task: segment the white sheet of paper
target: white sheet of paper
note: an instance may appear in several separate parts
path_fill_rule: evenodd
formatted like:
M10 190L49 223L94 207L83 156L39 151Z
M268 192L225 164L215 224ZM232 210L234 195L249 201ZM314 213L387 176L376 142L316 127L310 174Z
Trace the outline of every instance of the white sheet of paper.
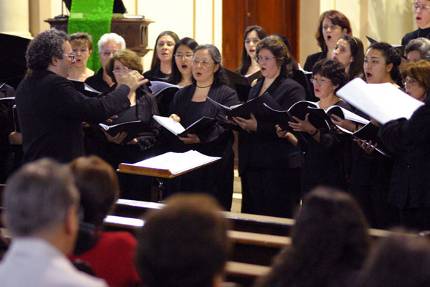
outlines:
M174 134L177 135L185 131L185 128L178 122L177 122L171 118L167 117L157 116L158 115L153 115L154 120L158 122L161 125Z
M415 99L402 91L390 83L378 84L367 84L362 79L356 78L348 83L337 92L338 96L379 122L384 124L391 120L402 118L409 119L416 109L423 105L423 103Z
M207 156L198 152L194 150L192 150L182 153L168 152L161 155L150 158L133 164L131 165L142 167L158 169L162 169L169 170L173 174L179 174L185 171L207 164L220 159L220 157L213 157Z

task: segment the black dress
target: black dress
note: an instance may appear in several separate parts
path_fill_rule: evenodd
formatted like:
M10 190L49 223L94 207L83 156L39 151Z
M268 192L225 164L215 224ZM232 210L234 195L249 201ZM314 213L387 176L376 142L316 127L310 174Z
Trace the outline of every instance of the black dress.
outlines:
M158 81L169 82L170 76L170 74L166 74L162 72L161 71L159 68L155 68L148 71L143 74L145 78L150 80L151 81Z
M239 139L239 171L242 183L242 212L278 216L291 217L298 202L300 191L300 169L302 162L300 150L284 139L277 138L274 122L269 121L267 112L263 109L255 113L257 121L257 131L250 133L240 130ZM302 86L293 80L279 76L262 96L264 101L270 106L279 109L287 109L296 102L305 99L305 92ZM260 92L264 81L262 77L251 90L249 95L250 99L256 98Z
M415 111L411 118L407 120L402 119L391 121L386 124L381 128L380 133L381 138L385 146L392 152L394 159L394 163L390 187L389 202L400 210L401 219L401 223L411 228L422 230L426 230L430 229L430 178L427 174L430 169L430 103L429 96L427 96L426 104Z
M0 101L0 183L4 183L10 173L18 167L22 158L22 149L21 145L14 146L9 143L9 134L14 131L15 127L13 112L13 106L8 104L2 103ZM6 84L0 83L0 98L15 97L15 92L14 88Z
M103 135L102 147L99 151L99 155L111 164L115 170L121 162L134 163L157 155L158 151L156 147L159 133L159 126L152 118L153 114L158 114L156 105L153 99L149 96L144 96L140 90L137 90L137 98L136 105L132 106L128 109L116 115L110 124L116 124L124 122L139 120L142 121L142 130L136 135L137 144L116 144L107 141L105 136ZM155 183L153 178L140 175L132 175L119 173L118 176L121 189L121 198L140 200L152 200L151 190Z
M181 123L185 128L203 116L212 117L218 119L218 123L204 135L200 135L201 144L185 144L175 136L170 136L169 140L169 144L172 150L178 152L184 152L190 150L196 150L208 156L218 156L223 158L215 163L179 177L174 184L175 191L190 192L202 192L212 194L226 210L230 210L231 206L233 189L233 159L234 159L232 147L233 141L233 134L231 130L223 126L226 117L223 111L216 105L209 101L201 102L193 102L192 100L196 87L195 83L182 89L177 92L173 100L170 110L170 114L177 114L181 119ZM231 106L239 103L236 92L232 89L225 85L219 84L215 84L209 90L208 97L224 105Z
M402 46L406 46L410 41L417 38L422 37L429 39L430 39L430 28L425 28L427 29L418 29L412 32L408 33L403 37L401 42Z
M89 86L102 93L110 92L111 88L103 79L103 68L100 68L93 76L89 77L85 80L85 83L89 85Z
M304 163L302 177L302 191L305 195L314 188L319 185L329 186L345 190L347 189L347 179L349 173L350 137L337 132L334 130L320 129L320 140L318 143L310 134L304 133L299 142L301 148L304 154ZM335 104L349 110L352 108L345 102L341 100Z
M318 61L326 58L327 57L327 53L325 52L319 52L310 55L307 57L303 68L305 71L312 72L314 66L317 61L318 63Z
M156 143L159 132L159 127L152 117L154 114L158 114L156 105L152 97L148 96L143 96L139 89L136 93L138 98L135 105L124 111L112 117L112 120L108 124L113 125L125 122L140 120L142 123L142 130L136 135L137 144L119 144L108 142L105 137L104 143L105 145L105 154L103 157L111 164L114 169L118 168L119 163L124 162L133 163L147 158L153 155L152 150Z

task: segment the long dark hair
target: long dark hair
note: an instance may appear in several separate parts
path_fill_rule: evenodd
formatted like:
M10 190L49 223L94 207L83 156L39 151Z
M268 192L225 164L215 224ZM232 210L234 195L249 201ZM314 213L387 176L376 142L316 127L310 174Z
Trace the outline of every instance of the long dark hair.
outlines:
M353 60L350 65L349 71L348 74L349 80L351 80L357 77L361 77L364 73L363 69L364 57L364 51L363 44L360 39L357 38L349 35L345 35L340 38L346 41L347 41L350 47L351 53Z
M169 78L168 82L175 84L179 83L182 79L182 75L179 70L176 64L175 57L176 52L179 47L181 46L185 46L189 48L194 51L194 50L198 45L198 43L193 39L188 37L184 37L186 38L183 38L177 42L174 48L172 62L172 72Z
M259 287L277 286L282 287L291 286L302 287L318 286L327 287L346 273L360 270L368 253L369 245L368 227L364 216L358 205L350 195L333 189L320 187L310 193L305 197L303 206L296 217L296 221L292 231L292 246L287 247L276 259L272 267L272 271L264 278L260 280Z
M175 32L171 31L162 31L158 36L155 42L154 50L152 59L151 64L151 70L154 71L160 71L160 61L157 54L157 46L159 39L163 36L167 35L173 38L175 42L175 44L179 41L179 37L178 36Z
M260 40L266 37L268 35L267 34L264 29L260 26L257 25L247 26L244 32L242 53L241 62L239 69L239 71L241 75L245 75L247 72L251 64L251 59L248 54L245 47L245 42L246 38L250 32L254 31L257 33L258 37Z

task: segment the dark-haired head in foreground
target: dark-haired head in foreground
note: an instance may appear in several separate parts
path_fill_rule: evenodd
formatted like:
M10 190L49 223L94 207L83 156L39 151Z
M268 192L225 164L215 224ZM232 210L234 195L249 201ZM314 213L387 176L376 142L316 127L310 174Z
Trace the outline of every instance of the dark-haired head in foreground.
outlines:
M349 194L333 189L320 187L312 191L305 197L302 209L297 213L296 222L292 231L292 246L287 248L277 257L270 273L260 281L259 286L276 286L280 287L293 286L299 287L303 286L346 286L355 279L367 255L369 246L368 227L363 214L358 205Z
M368 259L363 270L358 286L363 287L421 287L430 286L430 244L427 239L405 235L396 234L382 240Z
M229 250L229 242L227 238L227 222L220 211L220 207L213 199L203 195L178 195L170 198L163 209L150 213L145 219L145 224L138 237L138 249L136 257L137 268L146 287L210 287L215 286L221 282Z

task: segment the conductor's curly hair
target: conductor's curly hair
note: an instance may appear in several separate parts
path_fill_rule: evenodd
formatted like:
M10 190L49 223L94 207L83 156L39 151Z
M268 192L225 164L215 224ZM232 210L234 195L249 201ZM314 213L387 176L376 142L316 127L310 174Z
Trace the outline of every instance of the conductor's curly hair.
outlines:
M69 37L65 32L54 29L50 29L39 34L31 41L28 47L25 55L27 63L27 68L33 71L36 70L46 70L51 62L53 57L60 59L63 59L64 55L63 45L65 41L69 41Z

